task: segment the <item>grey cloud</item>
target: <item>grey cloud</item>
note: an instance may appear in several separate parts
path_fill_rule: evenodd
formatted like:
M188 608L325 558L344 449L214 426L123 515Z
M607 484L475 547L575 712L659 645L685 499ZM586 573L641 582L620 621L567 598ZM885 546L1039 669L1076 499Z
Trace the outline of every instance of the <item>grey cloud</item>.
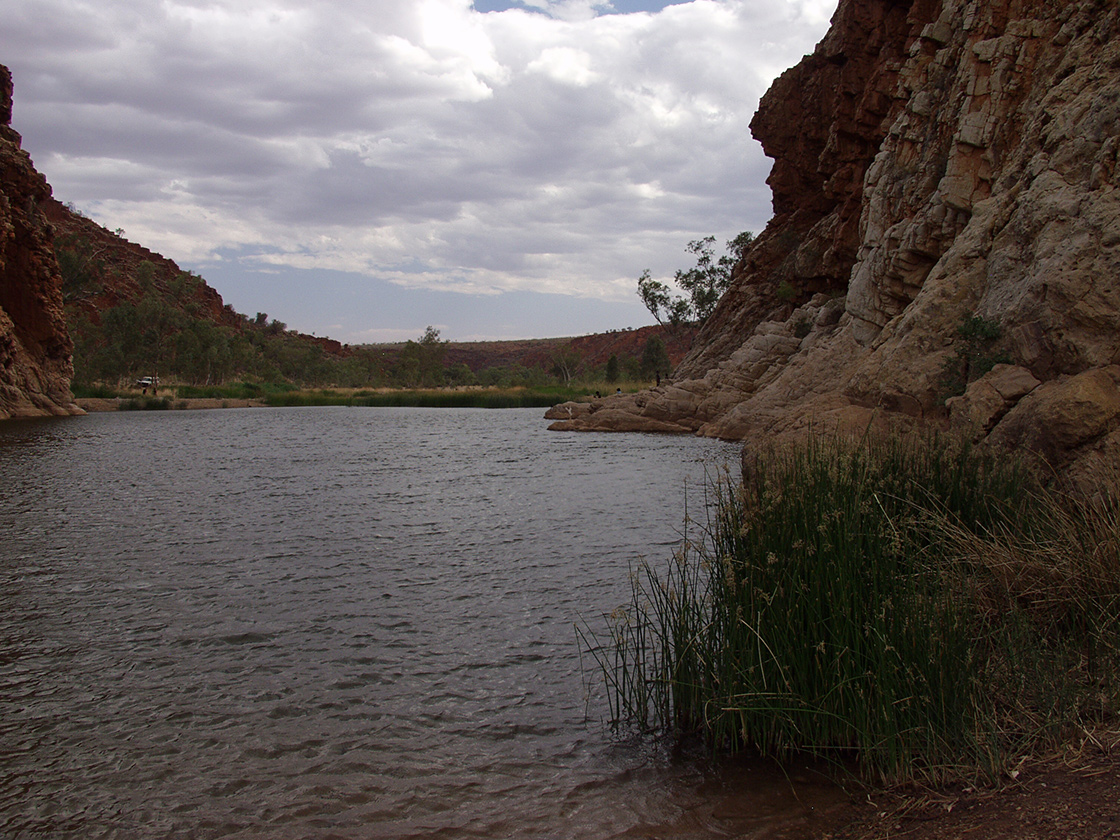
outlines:
M819 0L728 0L670 6L659 14L590 16L587 3L553 4L554 17L528 12L474 13L455 0L351 2L99 2L97 9L64 0L0 0L0 58L15 72L17 129L63 199L110 209L124 218L102 220L110 227L143 225L193 254L223 248L249 256L277 243L303 260L373 272L411 260L422 269L405 281L421 285L435 268L495 289L568 281L574 293L586 295L644 268L679 265L686 240L705 234L730 235L769 217L768 163L750 143L748 125L768 67L784 49L792 63L820 33L807 31L790 47L794 7ZM187 212L198 229L177 238L168 234Z

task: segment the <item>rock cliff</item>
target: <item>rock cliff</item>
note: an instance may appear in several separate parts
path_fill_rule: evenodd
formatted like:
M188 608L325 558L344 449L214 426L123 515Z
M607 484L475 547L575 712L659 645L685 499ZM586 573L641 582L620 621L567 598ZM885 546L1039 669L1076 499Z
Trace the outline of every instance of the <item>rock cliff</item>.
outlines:
M44 177L35 170L29 156L22 150L20 135L11 128L12 102L12 80L9 70L0 64L0 418L71 414L82 413L73 402L69 389L72 372L72 344L66 328L59 272L52 246L51 229L40 210L52 193Z
M1120 7L1111 0L843 0L817 50L773 83L751 125L774 164L770 178L775 216L739 266L730 289L667 386L641 394L552 410L556 429L651 429L742 439L839 426L952 424L981 440L1027 449L1069 475L1120 458L1120 193L1116 192L1120 121Z

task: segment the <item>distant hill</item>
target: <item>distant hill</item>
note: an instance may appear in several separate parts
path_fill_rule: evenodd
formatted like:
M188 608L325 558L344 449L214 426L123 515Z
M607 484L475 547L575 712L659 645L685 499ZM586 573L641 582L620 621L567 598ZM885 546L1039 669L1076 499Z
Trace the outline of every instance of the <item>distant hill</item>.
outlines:
M605 365L613 354L620 359L641 357L649 338L658 337L663 341L672 365L678 364L688 352L695 328L685 327L673 333L661 326L647 326L643 328L620 330L582 336L498 341L459 342L450 341L446 345L445 361L448 365L465 364L473 371L478 372L489 368L515 366L548 368L559 351L569 348L581 356L585 366L594 368ZM403 343L367 345L391 358L400 351Z
M201 367L206 347L172 351L165 348L159 366L190 380L189 369L206 375L207 381L252 376L296 380L296 384L386 384L408 344L403 343L350 346L333 339L302 334L264 316L251 317L235 311L202 277L184 271L172 260L107 229L52 197L41 208L53 228L70 330L75 340L76 379L103 380L109 372L104 365L82 365L84 355L108 353L107 314L157 300L173 332L180 335L192 323L201 337L193 345L222 343L224 362ZM659 325L583 336L507 341L448 342L443 345L443 363L448 367L464 365L476 374L490 369L516 367L549 370L560 352L575 353L585 371L605 366L613 354L621 361L639 359L651 337L661 338L673 366L687 355L695 329L684 327L670 332ZM126 378L149 369L151 361L120 373ZM293 359L313 372L285 368L285 364ZM206 322L218 331L197 329L197 322ZM283 338L283 351L268 345ZM179 354L189 352L196 354L187 361Z

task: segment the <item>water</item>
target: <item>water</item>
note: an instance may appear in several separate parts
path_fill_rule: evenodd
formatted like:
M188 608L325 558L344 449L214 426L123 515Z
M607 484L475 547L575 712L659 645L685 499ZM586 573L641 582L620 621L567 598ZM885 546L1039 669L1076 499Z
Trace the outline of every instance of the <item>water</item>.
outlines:
M538 410L515 411L324 408L118 414L0 425L0 836L42 838L401 838L794 836L836 792L809 774L787 778L756 762L711 762L615 738L604 724L605 702L580 651L575 625L596 621L626 599L630 561L667 558L683 527L684 506L703 507L705 475L737 459L737 446L693 438L548 433Z

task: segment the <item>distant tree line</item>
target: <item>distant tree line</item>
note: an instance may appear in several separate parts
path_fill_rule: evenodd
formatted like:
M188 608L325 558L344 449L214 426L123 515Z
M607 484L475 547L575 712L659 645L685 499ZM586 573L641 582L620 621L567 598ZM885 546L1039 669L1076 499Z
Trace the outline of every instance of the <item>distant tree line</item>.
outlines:
M657 373L667 374L671 366L662 340L655 336L648 340L641 357L612 357L605 365L591 366L571 347L559 348L546 366L507 365L475 371L463 363L447 364L447 343L431 325L418 339L393 348L369 345L348 347L343 355L330 352L319 342L258 311L252 319L226 308L224 323L216 322L202 304L202 278L190 272L160 274L154 262L140 262L130 277L139 291L133 299L98 308L92 302L105 297L107 272L115 271L84 237L70 236L55 240L69 327L74 343L74 389L128 387L141 377L159 377L162 382L198 386L218 386L240 381L289 384L301 388L369 388L386 387L419 388L458 386L538 387L594 380L618 381L652 379Z

